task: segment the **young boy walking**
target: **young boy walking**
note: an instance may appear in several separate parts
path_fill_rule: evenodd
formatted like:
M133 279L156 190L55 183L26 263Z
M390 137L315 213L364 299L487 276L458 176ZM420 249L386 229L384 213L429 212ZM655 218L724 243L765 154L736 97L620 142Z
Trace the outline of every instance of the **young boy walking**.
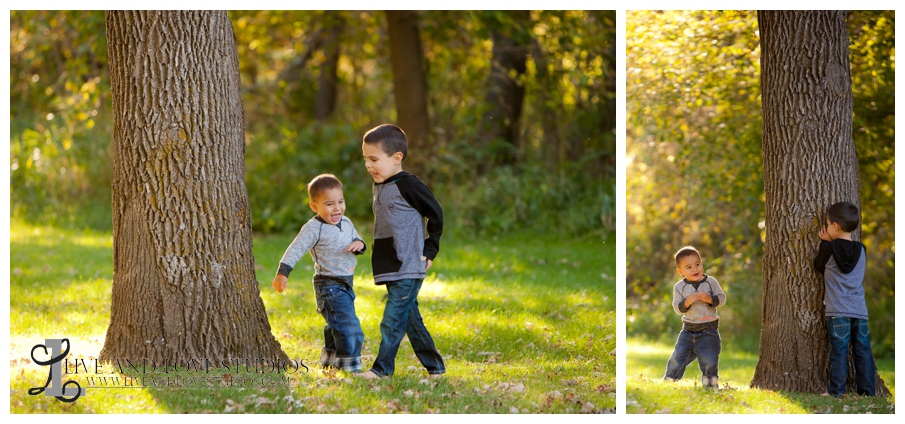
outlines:
M868 317L863 282L866 265L866 250L863 244L852 240L852 232L856 230L860 222L860 212L857 206L849 202L838 202L827 209L824 227L819 231L820 244L817 256L814 261L814 268L824 276L825 290L824 302L828 336L830 342L829 363L829 385L827 394L839 398L846 392L847 360L850 344L853 357L857 394L875 396L875 365L869 340Z
M316 214L301 229L282 257L277 275L273 279L272 285L277 292L282 293L287 289L289 274L304 254L310 251L315 267L313 282L316 299L317 311L325 318L324 343L319 363L326 368L331 366L348 372L358 372L362 368L361 353L364 337L354 306L353 278L357 255L364 253L366 246L351 222L344 214L346 208L341 181L331 174L323 174L314 178L308 185L309 205Z
M366 168L373 178L373 209L375 216L372 266L375 284L386 286L388 294L380 327L381 341L377 357L370 371L355 375L369 379L391 376L395 370L395 358L403 337L407 334L416 355L431 377L435 379L446 372L444 362L423 322L418 305L417 296L427 272L438 253L440 237L442 233L442 208L427 186L415 176L402 170L402 162L407 154L407 139L403 131L395 125L385 124L373 128L364 135L362 149Z
M718 390L718 359L721 349L721 339L719 333L719 318L716 308L725 305L726 297L717 280L703 273L703 261L698 251L693 246L685 246L675 254L677 272L684 277L674 285L672 304L675 312L682 315L683 328L678 337L673 354L669 359L664 379L676 381L682 378L687 366L697 358L702 374L702 386Z

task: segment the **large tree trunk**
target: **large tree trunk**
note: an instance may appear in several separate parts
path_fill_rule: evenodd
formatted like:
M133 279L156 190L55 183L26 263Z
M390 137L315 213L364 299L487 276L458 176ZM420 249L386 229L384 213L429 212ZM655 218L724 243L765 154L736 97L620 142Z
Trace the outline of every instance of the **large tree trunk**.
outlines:
M428 160L423 159L429 156L428 148L430 144L430 125L427 100L427 81L423 66L423 53L416 11L385 11L389 32L390 46L390 57L393 71L394 93L399 127L406 133L411 154L405 161L407 169L417 173Z
M530 11L505 11L506 20L504 25L495 24L491 29L492 43L493 41L491 70L485 102L488 108L482 119L483 138L488 144L500 139L507 144L495 154L495 162L505 164L514 164L519 146L520 118L522 112L525 89L520 79L526 71L526 62L531 46L528 30L530 23Z
M761 45L764 180L766 201L766 236L763 263L763 316L759 359L751 385L758 388L819 393L826 392L828 379L828 344L823 302L824 285L822 276L814 270L812 263L819 243L817 234L824 221L826 207L841 200L860 204L857 162L852 135L852 95L848 51L849 40L845 24L845 11L792 11L772 12L760 11L758 15ZM889 393L878 376L878 395ZM854 380L850 366L849 389L853 388Z
M115 163L112 191L114 254L114 276L110 324L101 356L102 360L150 358L160 363L166 359L219 359L236 358L283 360L289 359L273 336L255 278L249 205L244 178L244 128L235 37L226 12L115 12L107 12L107 31L114 118Z
M332 114L335 108L338 82L337 73L341 42L341 36L345 26L345 19L342 11L325 11L324 23L326 30L324 37L323 47L325 58L320 67L319 84L316 98L315 111L315 119L322 122L327 120Z

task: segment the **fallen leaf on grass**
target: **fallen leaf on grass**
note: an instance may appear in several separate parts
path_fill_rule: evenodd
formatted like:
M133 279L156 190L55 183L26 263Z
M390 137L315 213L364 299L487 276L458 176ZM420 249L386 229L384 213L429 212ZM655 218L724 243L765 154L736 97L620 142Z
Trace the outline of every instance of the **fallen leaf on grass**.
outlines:
M561 380L561 383L567 386L574 386L578 384L578 379L569 379L567 380Z
M519 409L513 406L514 407L510 407L510 411L508 412L516 414L520 413Z
M601 384L596 387L596 390L602 393L608 393L614 391L613 387L605 384Z
M411 390L407 390L402 393L407 397L411 397L414 396L414 392Z
M254 399L255 405L255 407L260 407L263 405L272 405L273 401L269 399L262 397L258 397Z

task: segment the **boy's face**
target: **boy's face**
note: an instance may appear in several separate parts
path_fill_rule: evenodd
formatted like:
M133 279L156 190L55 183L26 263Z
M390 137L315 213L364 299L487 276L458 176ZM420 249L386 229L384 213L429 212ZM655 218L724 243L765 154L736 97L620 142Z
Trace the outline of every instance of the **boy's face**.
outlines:
M371 175L376 183L382 183L394 175L401 171L402 153L398 151L392 155L387 155L381 148L379 143L370 144L362 142L362 146L363 156L365 160L365 165L367 170Z
M702 261L698 255L692 254L679 259L677 267L677 272L690 282L700 281L703 277L704 274Z
M322 192L308 204L314 212L327 223L335 225L339 223L343 215L346 208L342 188L336 187Z
M825 221L826 234L833 240L837 239L841 235L842 231L838 223L832 223L828 216Z

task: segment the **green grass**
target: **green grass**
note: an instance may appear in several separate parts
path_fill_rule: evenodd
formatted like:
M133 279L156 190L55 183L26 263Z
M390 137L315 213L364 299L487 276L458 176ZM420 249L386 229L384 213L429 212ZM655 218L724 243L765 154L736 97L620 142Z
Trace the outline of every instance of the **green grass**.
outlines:
M406 339L397 356L396 374L392 378L373 381L354 379L350 374L314 368L321 346L323 319L316 313L311 285L311 260L307 255L297 266L285 295L274 292L270 284L280 258L295 234L254 238L257 280L273 332L290 358L298 358L312 369L292 375L292 388L264 388L257 384L242 387L194 388L177 387L89 389L88 395L71 404L48 397L27 395L28 388L42 385L48 371L30 361L30 348L48 338L70 337L73 347L68 359L93 359L101 349L109 320L112 277L112 235L103 233L34 226L14 221L11 227L10 348L10 411L14 413L54 412L134 413L273 412L331 413L342 412L379 413L407 412L418 413L560 413L609 412L615 410L615 236L598 233L566 241L552 235L517 234L493 239L476 239L464 234L444 234L441 252L418 297L422 313L449 370L441 380L429 380ZM373 285L368 254L359 258L355 285L357 310L366 338L362 353L366 367L372 363L379 345L379 324L386 289ZM256 376L243 371L212 370L205 372L177 373L181 377L201 377L224 381ZM70 372L64 380L72 378L87 388L89 375Z
M724 349L720 355L720 382L721 390L715 393L700 387L700 372L695 361L690 365L684 378L677 382L666 382L662 380L667 360L672 352L673 346L630 337L627 341L626 360L626 412L630 414L637 413L683 413L706 414L750 413L761 414L794 413L894 413L895 375L894 360L877 361L878 371L892 393L891 398L865 397L846 395L843 400L806 393L793 393L749 388L757 362L757 356L749 353Z

